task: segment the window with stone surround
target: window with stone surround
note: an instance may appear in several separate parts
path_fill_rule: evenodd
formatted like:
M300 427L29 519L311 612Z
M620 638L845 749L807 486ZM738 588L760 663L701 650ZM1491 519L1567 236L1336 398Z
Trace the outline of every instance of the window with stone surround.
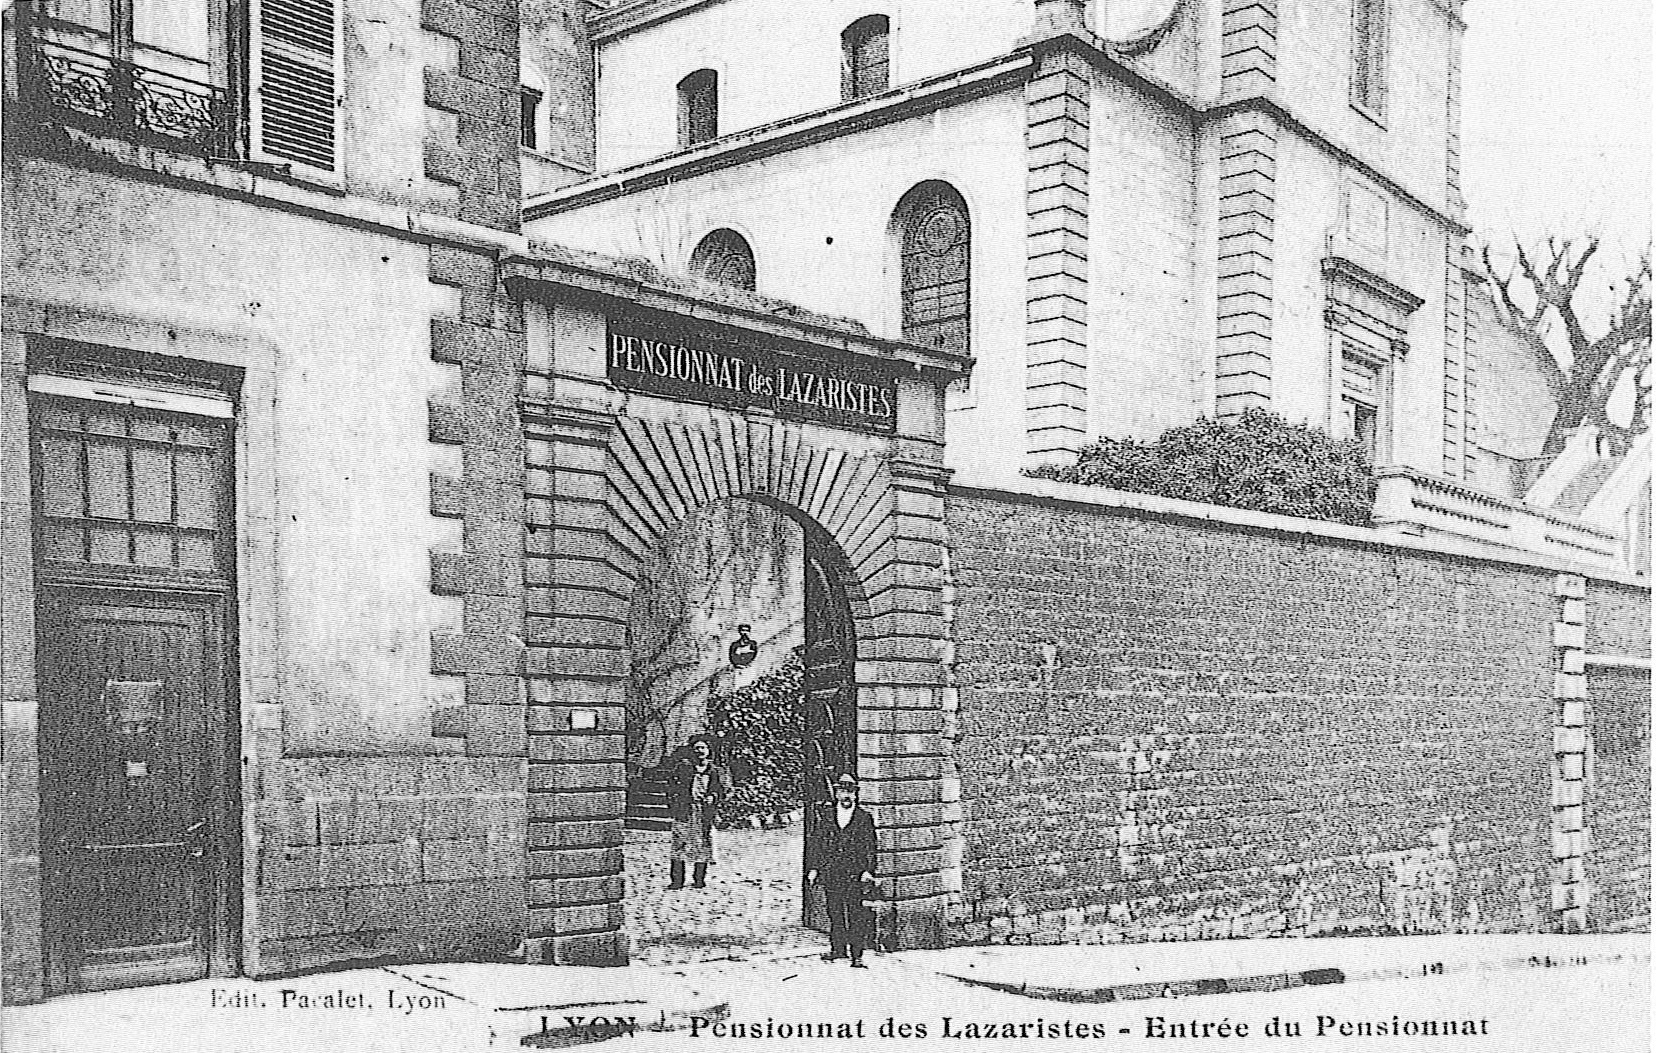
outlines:
M1329 336L1328 429L1338 438L1359 442L1372 464L1384 465L1392 458L1392 432L1396 418L1391 393L1409 352L1409 320L1425 301L1419 296L1342 255L1331 255L1322 261L1325 284L1324 324Z
M1384 116L1386 110L1389 16L1387 0L1353 0L1352 73L1351 102L1363 111L1377 118Z
M231 0L40 0L18 5L17 63L19 100L47 122L218 159L247 157L332 171L336 166L339 12L336 0L255 0L251 10Z
M677 84L678 106L678 145L683 148L712 140L718 136L718 73L711 69L700 69L686 76Z
M1341 368L1339 414L1337 437L1358 444L1371 465L1378 464L1381 452L1382 419L1386 403L1385 394L1387 369L1384 365L1348 346L1342 356Z
M852 23L842 33L842 100L848 101L883 92L890 86L890 22L888 16L877 14L863 17Z
M946 183L932 181L917 185L904 196L897 208L895 226L900 237L902 337L907 341L965 354L969 351L971 229L965 203L959 193Z
M226 577L233 557L228 542L231 517L227 479L230 450L229 403L210 396L153 394L160 408L102 400L116 396L144 400L149 393L123 385L37 375L31 379L36 471L38 553L44 564L61 572L92 568L150 575Z
M748 290L756 289L756 271L754 255L748 242L740 233L727 228L721 228L706 235L697 245L690 257L690 269L694 274L725 285Z

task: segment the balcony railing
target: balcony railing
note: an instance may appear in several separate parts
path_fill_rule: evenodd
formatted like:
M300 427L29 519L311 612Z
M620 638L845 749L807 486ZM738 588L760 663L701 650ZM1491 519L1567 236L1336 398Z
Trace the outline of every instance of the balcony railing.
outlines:
M210 157L234 156L237 124L229 94L223 88L115 58L43 36L39 31L25 25L18 35L19 102L49 122Z
M1457 481L1406 468L1388 468L1377 471L1378 491L1374 512L1375 526L1385 532L1464 539L1591 565L1626 568L1623 539L1611 531L1548 510L1536 508L1485 493Z

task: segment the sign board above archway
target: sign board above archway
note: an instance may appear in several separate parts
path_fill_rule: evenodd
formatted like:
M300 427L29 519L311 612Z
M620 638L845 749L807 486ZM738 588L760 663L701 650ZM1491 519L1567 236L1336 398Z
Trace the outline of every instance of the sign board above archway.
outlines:
M794 354L730 335L717 334L666 316L611 316L608 321L606 376L621 389L739 409L762 407L784 418L889 434L896 429L897 380L891 364L861 354L830 358Z

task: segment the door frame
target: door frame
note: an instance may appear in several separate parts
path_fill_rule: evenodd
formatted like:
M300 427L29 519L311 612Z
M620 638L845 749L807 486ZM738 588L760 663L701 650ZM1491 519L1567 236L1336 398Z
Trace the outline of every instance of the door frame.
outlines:
M205 675L217 687L218 703L205 705L203 756L208 760L208 790L206 800L210 855L206 911L207 977L237 976L240 961L241 861L240 812L240 727L234 643L234 593L228 586L180 586L175 582L124 578L118 582L82 575L48 578L37 583L36 608L42 629L65 625L70 609L89 602L168 609L189 608L203 611L208 622L204 645ZM46 770L55 741L53 704L46 700L46 677L41 677L39 714L41 747L42 949L46 994L53 995L110 987L140 986L154 981L137 965L129 982L84 984L74 960L76 910L56 873L64 864L59 846L59 825L47 796L54 788ZM37 634L37 669L51 670L49 631Z

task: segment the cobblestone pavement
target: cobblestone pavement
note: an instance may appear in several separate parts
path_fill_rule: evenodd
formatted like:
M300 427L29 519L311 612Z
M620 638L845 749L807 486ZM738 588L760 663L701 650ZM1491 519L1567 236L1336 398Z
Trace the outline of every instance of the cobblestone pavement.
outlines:
M624 849L627 889L627 930L632 942L631 961L648 965L666 965L784 954L826 946L826 936L799 925L802 836L802 823L778 829L715 830L715 862L708 870L708 888L667 891L669 836L663 833L628 831Z

